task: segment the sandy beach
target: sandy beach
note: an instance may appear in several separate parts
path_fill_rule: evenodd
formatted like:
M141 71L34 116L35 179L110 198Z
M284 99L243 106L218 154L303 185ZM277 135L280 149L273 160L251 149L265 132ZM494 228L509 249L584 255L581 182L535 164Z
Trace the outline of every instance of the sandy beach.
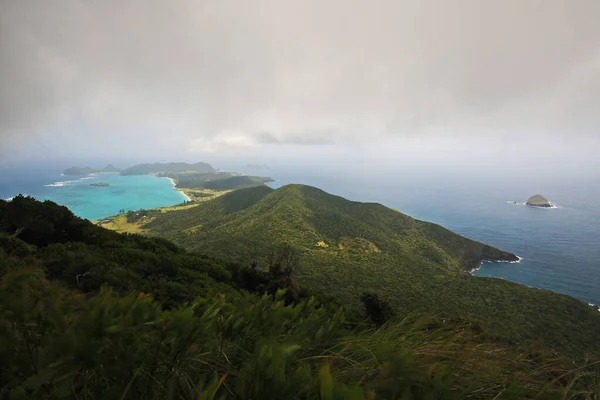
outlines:
M185 192L184 190L180 189L174 189L178 191L179 191L186 197L187 201L193 201L191 197L186 193Z
M193 201L191 197L187 194L186 194L184 190L177 188L176 187L176 181L172 178L168 178L172 183L174 188L173 189L178 191L180 192L186 197L187 201Z

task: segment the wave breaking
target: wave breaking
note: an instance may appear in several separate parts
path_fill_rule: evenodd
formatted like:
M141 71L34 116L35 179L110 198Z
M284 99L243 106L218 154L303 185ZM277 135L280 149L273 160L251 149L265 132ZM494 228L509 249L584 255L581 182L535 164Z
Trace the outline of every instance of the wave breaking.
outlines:
M516 264L520 263L523 259L523 257L517 256L515 256L519 259L515 261L499 260L482 260L478 266L467 271L471 275L475 276L474 273L482 268L482 266L486 263L505 263Z
M79 179L75 180L70 180L60 181L54 182L50 184L44 185L46 187L57 187L70 186L80 182L92 179L94 179L96 175L88 175L90 176L83 177Z

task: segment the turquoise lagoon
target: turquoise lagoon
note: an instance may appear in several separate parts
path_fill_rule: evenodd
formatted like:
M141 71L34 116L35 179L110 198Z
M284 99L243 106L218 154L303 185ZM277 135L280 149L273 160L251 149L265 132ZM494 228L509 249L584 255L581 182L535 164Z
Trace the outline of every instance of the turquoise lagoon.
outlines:
M35 197L41 200L50 200L67 207L76 215L86 219L94 220L117 214L121 210L134 210L169 206L182 203L187 200L184 194L174 189L172 181L168 178L159 178L152 175L142 175L122 176L117 173L101 173L84 176L63 176L53 182L46 183L38 193L30 193ZM105 183L110 186L91 186L92 183Z

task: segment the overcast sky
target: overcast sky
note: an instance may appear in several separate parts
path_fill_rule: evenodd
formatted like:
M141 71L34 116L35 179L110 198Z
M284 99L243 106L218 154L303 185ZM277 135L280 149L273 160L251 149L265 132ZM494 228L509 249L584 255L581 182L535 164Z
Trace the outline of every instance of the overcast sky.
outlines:
M371 1L333 0L266 1L192 0L113 0L0 0L0 158L44 153L59 157L84 152L98 156L125 155L155 159L200 159L214 155L303 157L307 155L426 159L434 154L436 159L505 153L551 160L559 154L579 163L593 162L600 147L600 0L409 0Z

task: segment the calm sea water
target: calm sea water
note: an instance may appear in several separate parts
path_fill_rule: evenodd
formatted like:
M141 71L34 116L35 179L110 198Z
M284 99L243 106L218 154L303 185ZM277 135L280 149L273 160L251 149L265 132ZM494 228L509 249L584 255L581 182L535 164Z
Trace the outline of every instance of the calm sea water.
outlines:
M290 183L308 184L352 200L378 202L420 219L440 224L460 234L514 253L523 258L520 263L489 263L482 266L476 275L498 277L527 285L567 294L591 303L600 304L600 206L596 199L600 199L600 177L575 175L558 177L551 175L523 174L517 171L501 171L494 173L476 173L472 171L407 171L349 172L343 169L336 171L330 170L280 169L259 172L277 179L272 186L277 187ZM132 210L178 204L185 200L168 179L149 176L120 176L116 174L100 174L92 176L72 177L60 176L60 168L0 168L0 198L9 198L20 192L41 199L49 199L69 207L75 214L85 218L96 219L115 214L121 209ZM541 193L558 206L554 209L541 209L506 203L513 200L524 202L530 195ZM93 182L109 183L111 187L90 187Z
M62 176L59 171L47 171L41 170L16 173L11 175L3 174L3 178L0 182L0 198L9 198L20 193L30 195L41 200L51 200L59 204L67 206L75 214L81 217L93 220L116 214L121 210L137 210L141 208L150 208L174 205L184 202L187 198L180 192L175 190L171 181L167 178L159 178L149 175L121 176L117 173L105 173L88 175ZM99 187L89 186L93 183L108 183L109 187Z

